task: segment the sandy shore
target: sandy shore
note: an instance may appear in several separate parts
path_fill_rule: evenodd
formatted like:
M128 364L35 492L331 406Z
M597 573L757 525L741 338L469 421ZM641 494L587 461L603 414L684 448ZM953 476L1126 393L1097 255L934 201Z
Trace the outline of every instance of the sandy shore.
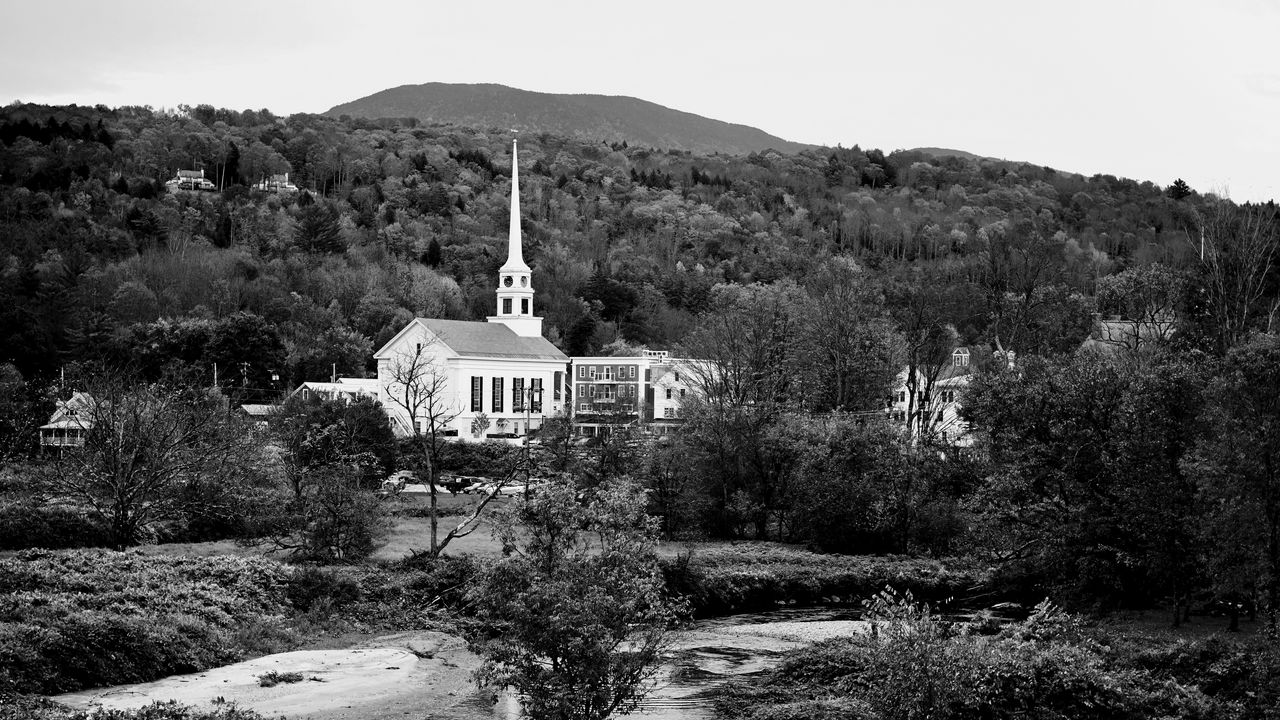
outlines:
M455 718L462 720L504 717L509 700L478 690L470 675L480 662L457 637L435 632L417 632L379 637L355 648L281 653L194 674L170 677L150 683L105 688L56 696L51 699L76 708L136 708L158 700L174 700L187 705L207 707L219 702L231 702L270 717L324 720L369 720ZM269 672L302 674L302 681L260 687L259 676Z

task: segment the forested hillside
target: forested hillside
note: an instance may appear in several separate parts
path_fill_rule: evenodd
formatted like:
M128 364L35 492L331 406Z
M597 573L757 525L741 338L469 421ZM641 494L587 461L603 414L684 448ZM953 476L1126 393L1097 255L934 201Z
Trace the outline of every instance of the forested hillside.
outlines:
M144 108L12 106L0 112L0 362L12 362L27 378L49 377L67 362L125 358L156 368L177 360L207 375L218 362L225 383L278 389L303 380L366 372L372 352L414 315L478 319L492 312L495 272L505 253L511 136L461 127L219 110L205 105L166 113ZM617 340L663 348L677 347L719 283L810 283L832 267L849 269L902 324L923 288L934 295L924 323L954 325L961 343L1008 347L1024 354L1072 348L1087 334L1097 279L1140 263L1186 264L1196 250L1185 229L1196 227L1205 200L1181 185L1169 189L1103 175L1087 178L1023 164L854 148L712 157L543 135L520 138L525 244L549 338L569 354L590 354ZM220 191L166 191L164 183L180 169L202 168ZM285 195L250 189L263 176L287 171L303 192Z

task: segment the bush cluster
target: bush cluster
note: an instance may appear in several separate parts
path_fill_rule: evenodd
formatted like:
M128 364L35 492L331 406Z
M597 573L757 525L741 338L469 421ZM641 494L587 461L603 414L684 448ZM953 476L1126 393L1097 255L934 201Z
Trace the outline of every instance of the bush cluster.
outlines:
M73 710L41 698L0 693L0 720L266 720L263 716L253 711L239 708L232 704L219 705L211 709L201 709L181 705L175 702L155 702L141 708L124 710L116 709Z
M1179 672L1157 667L1156 658L1122 654L1096 640L1079 622L1044 603L1024 622L1010 624L990 635L985 628L944 622L907 596L885 591L868 604L869 631L818 643L794 652L763 679L728 685L716 705L722 717L761 720L800 718L834 718L892 720L915 718L1118 718L1274 718L1274 707L1255 702L1252 710L1238 697L1220 691L1202 671L1213 665L1202 658L1190 662L1199 672ZM1252 683L1249 695L1267 688L1244 675L1239 680Z
M54 506L27 499L0 500L0 550L23 550L33 548L55 549L110 546L111 538L109 527L99 519L73 508Z
M695 551L664 562L663 568L670 591L685 598L695 613L703 616L766 609L781 603L814 604L855 603L888 585L911 591L916 597L938 601L970 597L986 586L986 573L957 562L889 556L846 556L817 554L771 543L743 543Z
M0 691L58 693L96 686L148 681L171 674L192 672L241 659L244 654L279 649L260 646L264 638L291 639L280 627L289 607L284 587L292 571L276 562L254 558L180 558L148 557L136 554L81 550L68 552L28 551L0 562Z

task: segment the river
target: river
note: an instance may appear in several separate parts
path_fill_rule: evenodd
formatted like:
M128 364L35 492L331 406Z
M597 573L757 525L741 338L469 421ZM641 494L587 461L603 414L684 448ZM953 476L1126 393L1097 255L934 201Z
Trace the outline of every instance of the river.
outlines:
M860 632L866 623L857 619L858 611L851 609L789 608L760 613L738 615L697 621L692 627L676 634L656 678L656 686L633 716L664 720L713 718L713 692L727 680L760 674L777 665L786 651L820 640Z
M142 683L70 693L54 699L77 708L134 708L157 700L204 706L231 701L269 717L286 716L296 720L402 720L405 716L473 720L518 717L518 706L512 695L478 691L471 677L479 662L460 638L439 632L419 631L386 636L346 649L296 651L265 656L219 668ZM634 717L692 720L713 717L713 692L728 679L761 673L776 665L786 651L823 639L857 632L864 626L853 609L793 608L701 620L674 634L655 679L655 687ZM299 681L264 685L260 678L267 674L295 673Z

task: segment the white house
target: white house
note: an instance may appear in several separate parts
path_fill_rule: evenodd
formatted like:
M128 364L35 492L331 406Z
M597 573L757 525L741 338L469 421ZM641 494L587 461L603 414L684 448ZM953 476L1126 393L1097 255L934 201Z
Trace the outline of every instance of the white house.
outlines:
M349 403L362 397L368 397L381 400L379 380L371 378L356 378L340 377L334 382L304 382L290 394L289 398L300 396L307 399L318 398L329 401L336 400L342 400Z
M414 425L427 431L434 420L438 434L476 440L488 437L519 438L540 427L545 418L565 412L565 376L569 358L542 336L542 318L534 315L531 269L523 260L520 222L517 149L513 142L512 187L508 258L500 269L496 294L496 314L483 322L415 318L375 354L379 400L392 419L393 428L401 435L412 434Z
M166 186L170 191L179 190L216 190L216 185L210 180L206 179L204 169L197 170L178 170L175 177L166 182Z
M47 423L39 428L40 442L42 447L79 447L84 445L88 431L92 429L91 413L94 400L85 392L75 392L69 400L57 402L55 411Z
M281 174L274 174L264 178L253 185L254 189L270 192L279 193L286 193L298 191L298 187L290 181L288 172Z
M917 368L915 382L910 382L909 368L905 368L898 374L885 412L893 423L904 426L914 439L926 434L943 445L966 447L973 443L966 424L960 417L961 397L970 380L970 350L962 347L954 349L949 363L937 369L936 374L926 373L925 368Z

